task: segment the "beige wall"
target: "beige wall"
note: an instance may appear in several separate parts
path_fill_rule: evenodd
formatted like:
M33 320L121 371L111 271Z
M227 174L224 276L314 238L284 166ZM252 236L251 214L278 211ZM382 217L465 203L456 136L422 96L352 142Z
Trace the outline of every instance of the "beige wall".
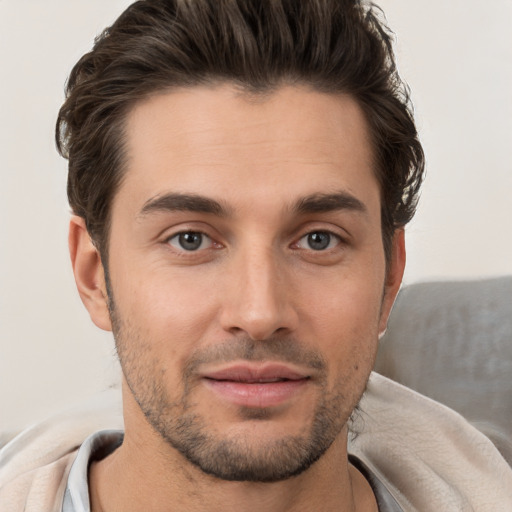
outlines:
M76 293L68 261L66 241L68 210L65 198L66 163L54 152L53 127L66 75L79 56L90 47L93 37L130 2L123 0L0 0L0 417L0 431L14 430L111 384L115 379L116 369L110 335L93 327ZM399 67L413 90L418 122L428 157L428 174L418 215L408 230L409 260L406 282L440 278L459 278L512 274L512 98L509 92L512 88L512 1L504 0L486 2L451 0L385 0L381 2L398 37Z

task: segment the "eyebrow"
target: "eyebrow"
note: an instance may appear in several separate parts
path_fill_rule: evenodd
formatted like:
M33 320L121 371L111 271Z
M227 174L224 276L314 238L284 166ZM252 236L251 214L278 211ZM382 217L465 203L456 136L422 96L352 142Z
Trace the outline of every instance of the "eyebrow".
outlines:
M212 214L218 216L227 216L229 212L227 208L217 201L207 197L194 194L170 193L149 199L144 205L141 210L139 216L144 216L151 213L174 211L185 211Z
M294 205L293 210L298 213L302 214L311 213L320 213L341 210L347 210L367 214L367 209L364 203L351 194L344 192L336 192L338 193L326 194L320 193L307 196L302 198Z
M152 213L175 211L184 211L204 213L224 217L229 215L230 209L213 199L199 195L187 193L168 193L168 194L157 196L146 201L139 214L140 218ZM300 199L292 206L291 210L298 214L317 213L324 213L340 210L349 210L362 213L367 213L367 209L363 202L347 192L340 192L331 194L319 193L306 196Z

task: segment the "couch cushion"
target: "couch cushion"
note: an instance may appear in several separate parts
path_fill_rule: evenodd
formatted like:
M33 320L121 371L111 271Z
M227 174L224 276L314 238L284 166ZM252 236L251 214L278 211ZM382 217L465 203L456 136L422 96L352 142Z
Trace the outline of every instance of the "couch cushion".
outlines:
M377 358L376 371L417 391L451 407L463 415L489 436L510 461L512 457L512 451L509 444L512 439L512 276L477 281L421 283L407 286L400 292L390 319L386 335L382 338Z

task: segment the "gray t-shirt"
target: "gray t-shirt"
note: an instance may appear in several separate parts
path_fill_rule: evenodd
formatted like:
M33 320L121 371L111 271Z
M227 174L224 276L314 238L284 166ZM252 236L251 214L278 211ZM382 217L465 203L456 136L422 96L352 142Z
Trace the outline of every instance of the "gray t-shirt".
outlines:
M100 460L110 454L122 444L124 432L116 430L99 431L87 438L81 446L78 452L69 474L62 508L62 512L90 512L88 477L88 468L91 461ZM348 459L367 479L376 497L380 512L403 512L403 510L390 493L383 483L357 458L351 455Z

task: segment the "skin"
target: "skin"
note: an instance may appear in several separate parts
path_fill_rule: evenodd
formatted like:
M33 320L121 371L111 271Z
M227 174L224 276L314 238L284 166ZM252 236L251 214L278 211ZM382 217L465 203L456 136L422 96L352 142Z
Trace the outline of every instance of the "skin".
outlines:
M347 96L325 94L298 87L284 87L264 97L251 97L228 85L180 90L158 95L136 105L127 120L128 163L126 175L113 201L109 254L110 289L115 304L113 314L109 311L104 272L98 252L90 240L82 219L73 216L70 225L70 250L78 290L94 322L102 329L114 330L124 375L125 443L111 455L90 468L92 511L253 510L281 511L322 510L376 510L375 498L366 480L347 461L347 420L364 390L374 362L379 333L383 332L402 277L405 261L403 230L396 231L387 271L382 242L379 187L375 176L366 120L356 102ZM309 439L316 410L331 403L336 414L326 431L333 436L320 459L296 476L269 483L224 480L206 473L184 457L158 430L172 427L173 417L190 414L217 443L226 439L258 461L284 438ZM263 366L270 361L280 363L304 376L303 384L273 406L253 391L250 403L237 403L211 387L204 374L234 364ZM176 208L176 194L205 198L221 206L224 211L197 211L197 202ZM180 244L179 232L204 233L199 249L186 251ZM308 235L331 237L326 248L314 250ZM259 356L256 361L246 361L244 349L250 344ZM310 355L323 362L322 370L307 364ZM338 207L326 206L325 196L336 197ZM299 356L289 356L295 346ZM171 193L171 200L158 201Z

